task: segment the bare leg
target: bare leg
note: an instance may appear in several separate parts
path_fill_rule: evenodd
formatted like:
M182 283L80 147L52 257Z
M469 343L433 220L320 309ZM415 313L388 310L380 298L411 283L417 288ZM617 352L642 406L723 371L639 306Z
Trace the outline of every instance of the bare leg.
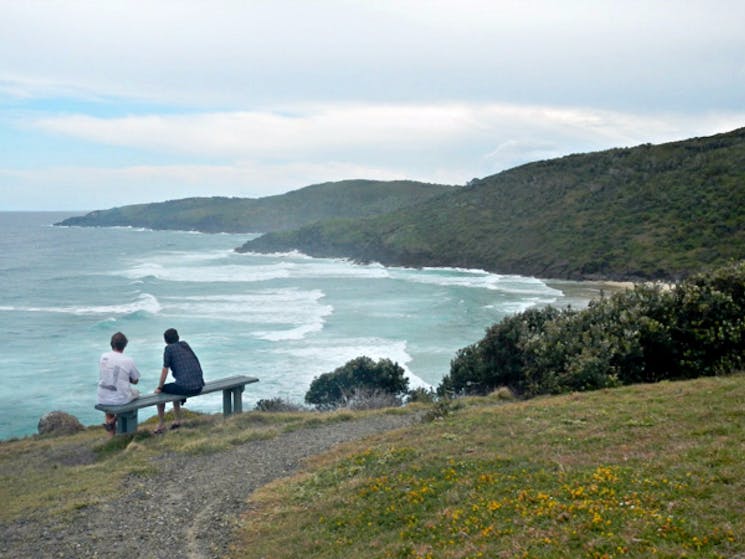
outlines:
M105 427L112 437L115 433L116 429L116 415L107 413L105 415Z
M164 426L165 403L156 404L159 421L158 427L156 428L156 432L163 430Z
M181 406L180 402L177 400L173 402L174 420L174 422L172 426L178 426L180 425L181 417Z

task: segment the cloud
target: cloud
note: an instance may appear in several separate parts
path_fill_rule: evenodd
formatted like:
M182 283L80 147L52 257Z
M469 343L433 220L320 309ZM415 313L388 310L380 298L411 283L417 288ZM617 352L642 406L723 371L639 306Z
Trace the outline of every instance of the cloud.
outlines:
M40 130L103 144L124 146L184 154L235 158L248 157L291 157L300 154L336 153L340 150L355 149L404 150L415 144L433 144L456 141L477 124L473 119L478 119L478 109L457 105L424 106L341 104L315 107L299 106L263 112L238 111L179 115L152 115L103 118L80 114L45 117L31 121L29 125Z
M745 112L722 112L691 116L671 113L650 115L576 107L531 106L488 103L446 103L418 105L308 105L284 106L271 111L243 111L188 114L160 114L106 118L80 114L35 118L15 124L51 135L89 143L92 148L111 145L141 151L160 164L38 165L26 169L0 168L0 199L5 200L3 209L90 209L176 198L217 195L255 197L277 194L318 182L352 178L409 179L462 185L472 177L483 177L520 164L579 152L676 140L734 129L745 123Z
M741 106L745 76L741 73L745 36L741 31L745 4L735 1L671 3L663 0L618 2L599 0L591 4L578 0L432 1L428 0L359 2L324 0L310 3L285 0L266 2L167 0L151 3L144 10L125 0L109 0L93 9L87 1L4 3L0 27L0 82L7 93L48 95L50 91L95 97L120 97L196 107L252 108L302 100L382 102L468 100L540 103L556 102L603 106L650 107L658 98L681 107Z
M403 160L421 154L445 150L450 153L467 148L474 156L504 160L503 166L511 163L503 154L522 152L521 159L532 159L537 153L549 158L593 145L596 149L681 139L692 129L704 134L738 127L745 121L745 112L696 115L661 114L650 115L574 107L527 106L492 103L444 103L419 105L368 104L308 105L285 106L272 111L243 111L172 115L152 115L105 118L86 115L67 115L38 118L29 122L30 126L48 133L59 134L100 144L122 146L152 151L235 161L252 160L295 160L333 157L342 160L351 157L373 160Z
M247 111L182 114L160 114L105 118L81 114L36 118L22 126L95 145L111 145L143 151L161 164L41 166L26 170L9 168L0 171L0 191L6 200L16 200L14 209L39 208L41 199L46 209L86 209L193 196L217 195L255 197L277 194L314 183L352 178L408 179L459 184L527 162L600 149L677 140L734 129L745 123L745 113L720 112L694 116L669 113L650 115L576 107L537 106L484 103L447 103L418 105L358 104L284 106L271 111ZM69 189L79 193L72 197L67 194Z
M729 130L745 125L745 34L741 32L745 3L731 0L672 3L663 0L587 1L519 0L430 0L355 2L344 0L249 2L237 0L161 0L141 9L128 0L111 0L92 8L88 0L46 1L3 2L0 28L0 143L8 148L0 152L0 204L32 207L90 207L205 194L260 196L320 181L354 177L401 178L460 183L534 160L613 147L668 141Z

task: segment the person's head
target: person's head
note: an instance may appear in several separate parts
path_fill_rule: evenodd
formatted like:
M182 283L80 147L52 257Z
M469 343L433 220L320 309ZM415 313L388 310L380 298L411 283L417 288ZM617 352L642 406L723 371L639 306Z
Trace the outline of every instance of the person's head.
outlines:
M166 344L170 344L175 343L179 341L179 335L176 329L172 328L168 328L164 333L164 339Z
M113 350L121 352L124 350L128 342L126 337L122 332L118 332L113 334L110 343Z

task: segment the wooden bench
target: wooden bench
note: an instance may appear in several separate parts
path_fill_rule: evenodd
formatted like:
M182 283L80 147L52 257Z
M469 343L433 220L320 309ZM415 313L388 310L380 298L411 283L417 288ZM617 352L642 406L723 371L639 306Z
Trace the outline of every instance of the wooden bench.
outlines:
M188 398L195 398L205 394L219 391L223 391L223 413L225 417L242 412L242 393L246 384L258 382L258 378L240 375L207 382L200 393L194 396L186 396L167 393L155 393L143 395L128 403L119 405L97 404L94 409L116 415L116 434L131 433L137 431L138 417L138 410L141 408Z

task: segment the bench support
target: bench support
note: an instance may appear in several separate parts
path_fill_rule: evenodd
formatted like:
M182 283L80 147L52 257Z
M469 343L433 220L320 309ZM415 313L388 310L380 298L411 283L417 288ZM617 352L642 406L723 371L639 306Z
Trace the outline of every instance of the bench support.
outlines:
M138 409L127 411L116 415L116 434L123 434L136 432L138 423Z
M244 386L242 385L232 388L223 390L223 414L225 418L235 413L242 413L242 393L244 390Z

